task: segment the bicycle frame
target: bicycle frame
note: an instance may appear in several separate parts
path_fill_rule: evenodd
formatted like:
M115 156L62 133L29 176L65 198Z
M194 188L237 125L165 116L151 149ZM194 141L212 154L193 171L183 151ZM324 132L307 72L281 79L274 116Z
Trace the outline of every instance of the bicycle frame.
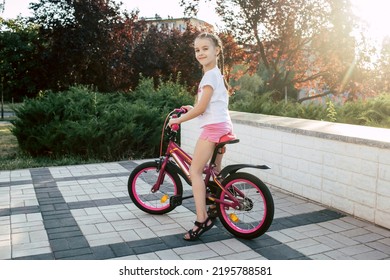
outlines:
M152 193L157 191L164 180L165 173L164 171L168 164L174 166L174 164L170 161L171 157L176 163L176 167L180 170L179 174L191 185L191 181L189 169L192 161L192 157L181 148L173 139L173 137L171 137L168 144L166 152L164 157L160 158L160 170L159 175L157 181L151 189ZM206 198L217 203L221 203L228 207L231 207L235 209L240 209L240 203L237 197L233 196L231 192L226 190L218 178L213 168L215 166L214 162L216 153L216 150L210 162L204 169L205 179L204 177L205 186L207 186L211 178L215 184L230 198L231 202L223 201L217 198L213 197L210 192L206 192ZM239 190L235 187L234 193L244 198L244 194ZM194 197L192 196L182 197L181 200ZM218 149L217 145L215 149Z

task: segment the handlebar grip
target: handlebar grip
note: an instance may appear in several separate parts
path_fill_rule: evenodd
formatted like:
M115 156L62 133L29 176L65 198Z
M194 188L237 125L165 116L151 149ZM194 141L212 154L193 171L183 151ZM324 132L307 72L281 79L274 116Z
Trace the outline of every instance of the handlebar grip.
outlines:
M178 131L180 126L179 125L175 123L174 125L173 123L171 127L172 131L176 131L174 132Z
M188 110L186 108L182 107L174 110L176 111L174 112L178 113L182 113L183 114L188 112Z

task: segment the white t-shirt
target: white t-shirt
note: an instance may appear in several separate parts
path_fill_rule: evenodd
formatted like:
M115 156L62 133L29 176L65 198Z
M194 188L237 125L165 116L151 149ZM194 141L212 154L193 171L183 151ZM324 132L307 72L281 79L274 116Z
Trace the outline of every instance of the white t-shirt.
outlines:
M231 122L228 108L229 102L229 98L220 69L217 66L204 74L199 85L198 92L198 103L201 99L203 94L203 87L207 85L213 87L213 93L210 101L204 113L198 117L200 127L202 127L209 124L213 124L225 122Z

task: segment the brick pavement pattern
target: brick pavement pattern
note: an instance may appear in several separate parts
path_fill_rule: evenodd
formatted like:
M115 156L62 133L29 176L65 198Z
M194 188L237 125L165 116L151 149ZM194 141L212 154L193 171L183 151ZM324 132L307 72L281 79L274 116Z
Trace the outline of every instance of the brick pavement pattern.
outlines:
M244 240L236 238L226 231L219 222L196 242L186 242L182 238L187 229L191 228L195 217L193 199L188 200L168 214L154 216L143 212L133 205L127 193L127 181L130 173L141 161L125 161L110 163L41 168L9 171L0 171L0 259L89 259L170 260L225 259L230 260L265 259L276 260L299 259L371 260L390 259L390 231L314 203L271 188L275 203L275 215L273 223L267 233L254 240Z

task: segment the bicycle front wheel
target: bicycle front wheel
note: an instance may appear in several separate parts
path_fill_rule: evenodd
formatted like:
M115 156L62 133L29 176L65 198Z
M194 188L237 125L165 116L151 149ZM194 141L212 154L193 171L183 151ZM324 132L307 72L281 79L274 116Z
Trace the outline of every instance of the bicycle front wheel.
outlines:
M267 186L258 178L251 174L241 172L233 174L227 178L222 183L225 189L231 193L240 203L240 209L234 209L221 203L217 207L218 214L223 225L228 231L239 238L250 239L258 237L266 232L270 226L272 222L274 214L274 204L272 196ZM219 188L217 196L222 202L230 202L231 200L228 195Z
M182 184L179 176L168 167L163 171L159 169L158 163L153 161L154 162L148 162L141 164L135 168L129 177L128 184L128 190L130 198L137 207L145 212L152 214L164 214L172 211L175 207L170 204L170 197L176 195L182 195ZM156 184L160 172L164 172L164 180L156 192L152 192L152 188Z

